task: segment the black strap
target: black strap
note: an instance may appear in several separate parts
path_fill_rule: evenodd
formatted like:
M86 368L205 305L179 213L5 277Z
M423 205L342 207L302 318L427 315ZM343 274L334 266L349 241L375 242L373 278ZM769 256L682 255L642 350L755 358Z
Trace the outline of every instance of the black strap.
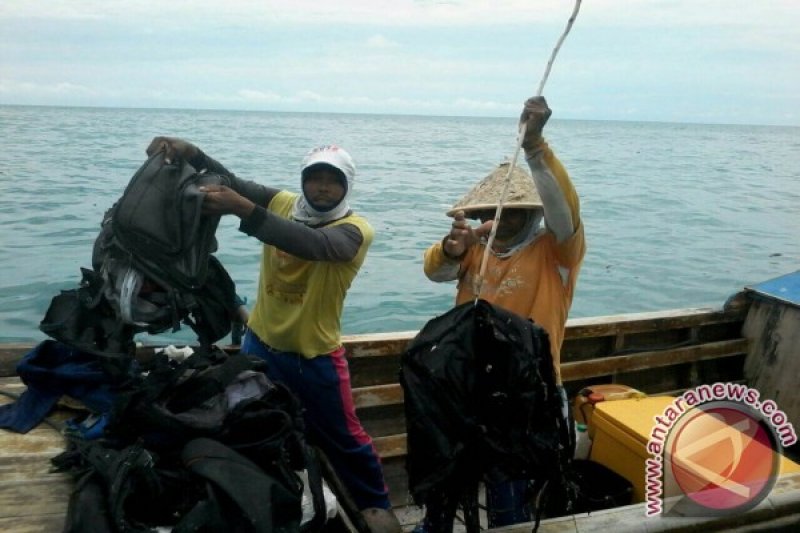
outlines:
M338 501L343 510L358 533L372 533L369 526L346 488L335 472L329 460L322 450L315 446L314 450L319 460L322 476L328 484Z
M190 471L212 482L215 491L227 496L226 500L234 504L234 508L228 505L222 510L231 530L235 530L235 522L240 521L255 533L265 533L279 530L283 528L290 531L299 525L301 517L300 501L301 493L292 493L254 463L232 449L217 441L205 438L198 438L187 443L181 453L181 460Z
M227 529L217 497L212 489L211 484L206 482L207 498L200 501L189 511L180 520L172 529L172 533L195 533L199 531L224 531Z
M326 520L326 509L325 505L322 481L322 473L319 460L313 448L304 444L302 446L305 459L309 490L311 492L314 514L312 519L301 525L301 533L315 532L321 530Z
M463 493L462 506L464 513L464 522L467 533L478 533L481 529L480 524L478 502L478 482L470 483Z

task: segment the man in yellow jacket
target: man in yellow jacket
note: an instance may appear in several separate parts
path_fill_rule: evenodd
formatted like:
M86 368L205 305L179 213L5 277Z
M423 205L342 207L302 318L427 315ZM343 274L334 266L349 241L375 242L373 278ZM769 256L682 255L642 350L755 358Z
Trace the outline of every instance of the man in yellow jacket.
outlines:
M522 144L530 174L518 168L512 173L501 216L481 280L480 275L487 242L508 173L509 163L502 164L468 192L447 214L453 218L451 229L443 239L425 251L424 270L429 279L439 282L457 280L456 305L479 298L532 320L548 332L557 381L560 385L560 350L563 342L565 326L586 247L577 194L565 169L542 137L542 129L552 113L543 96L527 100L519 123L527 126ZM525 520L527 516L516 502L524 488L524 482L487 488L490 526L497 527ZM466 219L479 219L482 223L474 228ZM502 513L497 507L515 507ZM562 395L566 410L566 396L562 388Z

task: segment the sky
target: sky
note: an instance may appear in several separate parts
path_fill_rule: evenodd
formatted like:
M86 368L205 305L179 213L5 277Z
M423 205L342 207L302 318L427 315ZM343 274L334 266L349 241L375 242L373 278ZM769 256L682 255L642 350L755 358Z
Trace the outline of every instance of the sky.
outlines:
M525 98L537 94L548 62L574 8L574 0L449 1L365 0L204 0L155 2L150 0L3 0L0 4L0 104L156 108L219 109L503 117L517 115ZM576 20L555 59L543 91L556 117L569 119L618 120L800 126L800 0L583 0Z

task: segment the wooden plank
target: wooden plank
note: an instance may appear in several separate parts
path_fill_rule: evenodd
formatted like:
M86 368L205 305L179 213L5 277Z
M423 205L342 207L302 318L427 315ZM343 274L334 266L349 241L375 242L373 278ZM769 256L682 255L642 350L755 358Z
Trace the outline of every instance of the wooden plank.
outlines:
M407 440L406 433L399 434L382 437L377 437L373 438L373 443L378 454L381 458L385 458L405 456L407 452Z
M397 382L400 368L400 354L391 354L378 357L358 357L349 359L348 364L350 369L351 385L353 388Z
M636 313L585 318L568 319L565 335L566 340L595 337L613 336L632 333L694 327L743 320L746 314L747 305L738 305L726 310L707 308L691 308L642 313ZM348 356L352 358L398 355L404 352L408 344L416 335L418 331L401 331L387 333L348 335L341 337ZM0 376L13 375L16 364L22 356L31 350L35 343L8 343L0 345ZM153 346L145 346L139 350L144 354L152 350ZM235 350L235 346L228 346L224 349Z
M66 440L60 433L48 425L43 423L25 434L16 433L8 430L0 429L0 458L25 454L47 454L53 456L63 451Z
M417 331L406 331L404 332L396 332L377 334L370 334L348 335L342 336L342 342L347 351L347 356L352 358L365 357L376 357L400 354L404 352L408 344L416 335Z
M729 341L724 341L663 351L642 352L631 355L614 356L586 361L567 363L561 365L561 377L566 381L606 375L611 375L627 371L641 370L715 358L729 357L747 352L748 343L747 339L736 339Z
M398 404L402 404L404 400L404 394L401 386L397 383L372 386L353 389L353 398L356 408L361 408L386 405Z
M7 360L21 357L31 350L35 343L2 343L0 346L0 360Z
M603 337L672 329L680 329L743 321L747 311L747 305L741 305L725 310L710 308L688 308L651 312L622 314L596 317L568 319L564 339L578 339L592 337ZM404 331L400 332L373 334L345 335L342 339L350 357L377 357L402 353L418 331Z
M0 482L16 480L18 481L50 475L52 466L50 458L57 454L18 454L10 455L0 456Z
M663 391L690 388L702 383L727 382L741 380L744 354L739 354L728 357L672 365L668 367L657 367L650 369L623 372L601 377L614 383L627 385L652 395Z
M718 360L712 360L698 361L692 364L692 366L696 373L692 376L692 380L685 384L688 387L694 386L705 383L705 384L723 381L730 382L744 379L743 367L746 355L740 354L732 357Z
M17 376L9 376L7 377L0 377L0 390L18 396L25 390L25 386ZM9 400L13 402L13 399L6 395L0 395L0 396L11 399Z
M688 385L691 364L682 364L665 367L657 367L650 369L639 370L616 373L605 377L610 378L612 383L626 385L651 395L655 391L670 389L676 389Z
M390 405L358 409L357 415L367 433L373 437L392 435L406 431L405 408L404 404L396 404Z
M23 522L22 517L44 515L62 514L66 513L69 496L73 485L71 479L66 476L55 476L51 475L22 481L14 481L0 482L0 518L16 518Z
M761 392L762 398L769 398L777 402L781 410L788 416L788 421L796 427L800 427L800 395L796 393L798 375L800 370L800 309L771 300L754 303L745 323L742 333L752 340L751 349L746 358L744 373L749 384Z
M597 357L603 357L614 352L617 336L609 336L605 337L593 337L566 339L562 345L561 356L561 362L585 360Z
M565 334L566 338L573 338L596 337L672 329L688 328L728 322L743 321L746 315L746 308L737 308L727 311L709 308L688 308L663 311L585 318L570 319L567 323Z
M684 388L668 390L659 391L655 391L650 395L667 396L672 396L676 397L690 390L696 388L693 386ZM746 384L746 380L740 379L742 380L731 380L726 383L741 384Z
M694 328L678 328L674 329L664 329L656 331L650 331L625 334L625 342L619 349L603 354L604 356L613 355L624 355L636 352L653 351L659 351L677 348L684 346L702 344L698 342L692 342L690 338L691 332ZM719 340L728 340L732 338L740 338L740 333L736 333Z
M47 533L63 531L66 517L64 512L60 513L40 514L32 516L4 518L0 518L0 531L7 533Z
M621 356L613 356L577 362L563 363L560 368L564 381L570 381L622 373L678 365L685 363L742 355L747 352L748 340L741 338L732 340L716 342L661 351L642 352ZM403 403L403 391L398 383L389 384L358 388L353 390L354 401L357 408Z
M744 321L736 321L705 325L699 328L695 328L697 336L696 341L700 343L711 342L746 336L741 333Z
M32 349L33 344L13 343L7 343L5 344L0 344L0 377L8 376L12 376L16 374L16 367L22 357Z
M390 486L390 500L393 506L393 511L399 522L403 531L410 532L424 519L424 508L414 505L409 494L406 498L395 497ZM458 532L458 529L453 530Z
M384 476L385 481L389 489L389 496L391 504L395 507L408 506L412 504L411 497L409 493L405 457L385 457L381 458ZM408 523L405 519L402 524Z

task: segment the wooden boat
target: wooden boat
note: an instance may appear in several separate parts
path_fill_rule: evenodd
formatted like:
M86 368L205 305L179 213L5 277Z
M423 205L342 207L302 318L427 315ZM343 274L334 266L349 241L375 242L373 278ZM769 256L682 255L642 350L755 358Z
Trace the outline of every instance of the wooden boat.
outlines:
M651 395L674 395L703 383L727 382L745 383L758 388L763 397L775 397L794 424L800 423L800 398L793 392L798 368L797 348L800 344L800 309L792 304L762 296L758 291L746 290L729 299L720 309L696 308L569 320L563 349L562 374L570 396L587 386L605 383L621 383ZM381 455L394 507L406 531L412 528L422 514L412 503L408 491L405 469L406 444L402 389L397 382L400 356L416 331L385 334L352 335L345 338L358 414ZM24 436L0 430L0 531L61 531L72 481L64 475L48 472L49 458L60 452L64 444L58 432L43 424ZM543 520L541 532L604 531L651 531L712 530L761 531L800 527L800 474L780 476L771 494L751 511L737 516L710 518L645 518L643 503L590 513ZM21 392L24 387L14 375L15 364L31 347L24 345L0 345L0 389ZM53 415L62 419L75 414L63 409ZM530 523L507 528L530 531Z

